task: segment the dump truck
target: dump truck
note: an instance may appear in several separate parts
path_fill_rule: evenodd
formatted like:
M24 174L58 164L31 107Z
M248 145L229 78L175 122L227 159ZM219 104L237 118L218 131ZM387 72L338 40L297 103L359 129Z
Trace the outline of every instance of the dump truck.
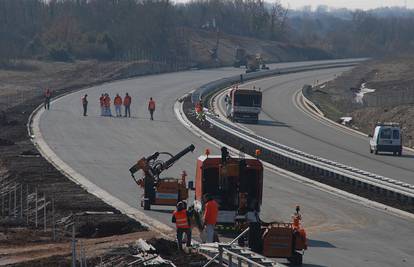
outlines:
M237 122L238 121L243 122L258 123L259 115L261 111L262 101L262 92L258 90L254 89L244 88L235 88L230 91L230 96L227 101L226 105L228 105L229 109L229 114L227 114L230 119Z

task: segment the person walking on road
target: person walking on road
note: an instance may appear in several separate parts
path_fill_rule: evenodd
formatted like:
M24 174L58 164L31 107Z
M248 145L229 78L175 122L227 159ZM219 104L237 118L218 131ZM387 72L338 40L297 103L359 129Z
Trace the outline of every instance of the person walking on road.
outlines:
M210 194L206 194L203 196L204 204L204 212L203 216L204 228L206 232L206 241L207 243L211 243L215 241L215 226L217 222L218 212L218 204L213 198Z
M105 94L104 102L105 116L110 116L108 117L112 116L111 111L110 105L111 101L111 100L108 94Z
M88 96L86 93L82 98L83 112L83 116L87 116L87 110L88 102L87 98Z
M103 93L99 99L101 112L101 116L104 116L105 115L105 111L104 102L105 96Z
M153 116L155 109L155 102L151 96L148 104L148 109L150 113L150 119L153 120Z
M121 117L122 115L121 109L122 103L122 99L119 95L118 93L114 99L114 103L116 114L117 117Z
M130 112L130 107L132 100L128 93L125 94L127 95L125 95L123 103L125 108L125 117L131 117Z
M50 89L46 89L44 95L45 95L44 108L45 109L49 110L50 108L51 92L51 90Z
M183 235L185 232L186 236L186 246L187 248L191 246L191 236L192 234L190 220L191 215L189 211L186 209L186 204L181 201L177 203L177 205L176 210L173 212L172 217L172 222L176 224L176 230L177 242L179 250L183 250L183 245L182 247L183 239Z

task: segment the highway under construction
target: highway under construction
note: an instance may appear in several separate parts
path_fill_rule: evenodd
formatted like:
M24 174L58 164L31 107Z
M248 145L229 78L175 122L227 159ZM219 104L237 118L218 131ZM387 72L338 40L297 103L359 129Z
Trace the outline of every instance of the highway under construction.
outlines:
M321 176L334 177L341 171L342 176L346 170L332 164L337 163L353 167L346 172L361 170L367 172L358 174L363 189L362 179L370 173L402 182L398 184L385 180L374 185L370 182L368 187L376 186L382 190L399 190L394 197L406 206L405 212L387 202L382 204L351 192L307 178L294 170L305 164L286 160L289 164L298 164L295 168L287 167L267 162L264 148L269 146L262 143L260 158L264 164L263 175L263 196L260 214L262 221L289 222L296 206L300 205L303 223L307 232L308 248L303 259L304 266L411 266L414 261L411 243L414 234L413 230L412 199L410 188L414 171L410 163L413 153L407 150L404 157L375 157L366 153L367 147L364 137L332 125L304 111L296 97L297 92L305 85L330 80L350 69L355 62L337 61L270 64L270 74L263 77L253 72L252 81L245 80L247 86L255 86L262 89L263 97L262 113L257 124L244 124L227 121L214 121L215 117L223 120L222 95L217 95L213 104L216 114L206 114L210 127L205 130L193 120L185 106L192 93L210 87L224 89L236 82L243 70L231 68L189 71L136 78L108 83L81 90L55 99L51 103L50 112L39 108L33 115L30 127L34 142L45 157L71 179L82 185L86 190L135 219L161 232L171 232L175 225L170 222L171 208L159 206L144 210L140 205L140 199L143 192L130 177L129 169L140 157L150 155L155 151L177 153L190 144L194 144L194 152L183 157L175 165L168 169L168 176L178 177L185 169L188 181L193 181L196 176L196 160L207 148L212 155L221 155L222 140L211 131L227 129L229 134L246 132L251 143L260 144L250 136L260 137L284 147L283 156L296 154L305 159L305 153L317 157L308 159L305 163L319 168L305 172L324 171ZM97 100L104 91L123 95L127 92L134 97L131 119L101 117ZM158 103L153 122L148 119L147 102L151 96ZM90 100L88 117L81 116L81 96L86 94ZM240 147L228 147L232 156L238 155ZM191 192L188 200L193 200L195 196Z

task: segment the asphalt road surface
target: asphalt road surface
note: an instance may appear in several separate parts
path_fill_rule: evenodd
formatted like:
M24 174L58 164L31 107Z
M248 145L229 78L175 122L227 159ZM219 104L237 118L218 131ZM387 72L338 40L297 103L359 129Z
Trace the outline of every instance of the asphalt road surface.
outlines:
M173 107L176 98L181 96L195 87L213 80L241 73L243 70L228 68L223 69L192 71L144 77L110 83L88 89L65 96L52 103L50 111L46 111L40 118L40 129L44 138L58 157L95 184L131 206L138 208L139 199L142 192L130 178L128 169L138 158L151 154L156 151L165 151L176 153L191 143L195 144L197 151L186 156L165 175L177 177L182 169L186 170L190 177L194 177L196 157L207 148L211 148L213 153L218 153L217 149L195 136L182 126L175 117ZM310 247L304 258L305 266L413 266L414 260L414 230L413 221L396 217L385 212L376 210L323 191L274 172L266 171L265 176L262 216L264 220L278 219L288 221L296 204L300 204L303 212L303 222L308 231ZM132 118L109 118L99 116L99 95L104 92L109 92L113 100L113 94L129 92L133 99L132 108ZM162 209L145 212L150 216L170 225L170 211ZM147 106L148 97L153 97L157 103L154 121L150 121ZM89 116L82 117L81 96L86 93L89 95ZM308 77L310 72L287 75L282 79L297 81L298 77ZM314 71L312 78L322 80L327 74L326 70ZM340 68L330 71L330 75L341 72ZM308 64L310 63L286 63L285 65ZM276 126L262 127L272 131Z
M340 127L333 127L325 122L314 119L307 115L295 105L295 94L305 84L314 84L316 80L322 81L332 79L340 71L332 69L293 74L286 76L279 76L252 82L248 86L260 87L263 92L263 108L258 125L248 124L243 124L259 135L311 154L374 173L414 185L414 153L406 150L403 151L403 157L397 157L390 153L370 154L369 149L369 138L347 131Z

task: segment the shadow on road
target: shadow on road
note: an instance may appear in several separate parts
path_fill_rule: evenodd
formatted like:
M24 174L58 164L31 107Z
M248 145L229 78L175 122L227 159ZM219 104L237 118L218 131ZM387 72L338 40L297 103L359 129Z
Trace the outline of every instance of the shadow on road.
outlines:
M265 120L259 120L258 123L258 125L267 126L285 127L291 127L287 124L282 122L277 121Z
M379 153L375 156L391 157L402 158L414 158L414 155L410 154L404 154L404 150L403 153L401 156L396 156L391 153Z
M328 242L319 240L308 239L308 245L309 247L313 247L330 248L336 248L335 246Z

